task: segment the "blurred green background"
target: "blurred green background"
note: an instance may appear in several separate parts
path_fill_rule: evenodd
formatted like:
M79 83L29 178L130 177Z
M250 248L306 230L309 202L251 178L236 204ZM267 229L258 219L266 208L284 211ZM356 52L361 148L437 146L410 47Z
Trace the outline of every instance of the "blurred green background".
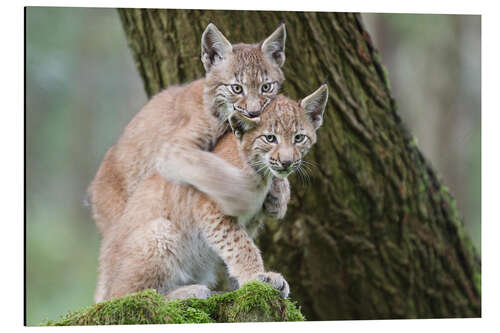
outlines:
M99 238L88 207L84 205L85 192L106 151L118 138L122 130L147 99L125 39L117 13L114 9L30 7L26 11L26 227L27 325L36 325L45 319L56 319L68 311L92 304L96 277ZM480 212L480 16L377 14L363 14L365 22L388 70L394 95L399 105L400 114L418 140L420 147L454 194L468 230L479 249L481 217Z

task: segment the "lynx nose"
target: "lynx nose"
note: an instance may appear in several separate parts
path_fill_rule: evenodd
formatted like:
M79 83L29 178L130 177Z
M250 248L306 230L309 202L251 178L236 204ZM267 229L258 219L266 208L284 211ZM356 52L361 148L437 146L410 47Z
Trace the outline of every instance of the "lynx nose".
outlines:
M287 169L291 166L292 162L291 160L283 160L285 161L281 161L281 164L283 168L284 169L286 170Z
M247 112L249 117L252 118L258 117L261 113L261 110L257 110L253 111L248 110Z

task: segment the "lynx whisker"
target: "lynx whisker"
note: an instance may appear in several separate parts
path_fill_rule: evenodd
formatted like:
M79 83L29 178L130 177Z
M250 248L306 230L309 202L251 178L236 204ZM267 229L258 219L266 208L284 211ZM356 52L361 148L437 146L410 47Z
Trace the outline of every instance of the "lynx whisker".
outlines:
M304 168L304 165L300 164L297 169L299 175L300 175L303 182L303 183L301 184L306 185L310 184L310 178L308 172L307 174L307 169Z
M306 166L310 167L312 170L312 168L316 168L318 167L318 163L314 161L310 161L304 160L301 162Z

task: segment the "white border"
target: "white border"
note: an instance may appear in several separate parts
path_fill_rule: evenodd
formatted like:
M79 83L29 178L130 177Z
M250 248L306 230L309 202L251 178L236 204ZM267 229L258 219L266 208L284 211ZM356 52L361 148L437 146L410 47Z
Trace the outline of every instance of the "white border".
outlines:
M69 1L59 0L32 0L23 2L31 6L55 6L94 7L112 7L169 8L202 9L229 9L252 10L273 10L312 11L337 11L372 12L417 13L435 13L478 14L486 12L488 1L479 0L473 1L435 1L430 0L410 1L390 1L386 0L370 1L366 0L332 1L312 0L297 2L256 0L248 1L214 0L207 1L193 0L174 1L148 0L76 0Z

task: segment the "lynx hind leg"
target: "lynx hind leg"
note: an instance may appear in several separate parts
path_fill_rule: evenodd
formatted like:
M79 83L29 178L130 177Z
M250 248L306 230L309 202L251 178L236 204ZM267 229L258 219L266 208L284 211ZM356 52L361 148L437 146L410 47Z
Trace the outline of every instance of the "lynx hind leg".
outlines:
M94 179L87 190L87 200L91 207L93 217L100 233L102 235L120 218L126 205L127 195L123 188L124 185L119 172L110 161L112 154L112 148L107 153L104 160L99 169Z
M106 252L105 248L102 243L100 251L96 289L94 295L94 302L97 303L102 301L106 299L106 295L108 291L108 287L111 280L110 272L109 272L111 268L109 263L106 257Z
M182 299L191 298L201 298L201 299L210 297L213 293L207 286L198 284L188 285L179 287L168 292L164 297L168 300Z
M147 289L161 290L162 286L168 285L175 276L175 270L178 265L178 258L169 250L177 247L175 237L169 237L172 233L170 220L159 218L132 229L124 229L109 242L104 242L100 260L100 275L95 297L95 302L120 297Z

